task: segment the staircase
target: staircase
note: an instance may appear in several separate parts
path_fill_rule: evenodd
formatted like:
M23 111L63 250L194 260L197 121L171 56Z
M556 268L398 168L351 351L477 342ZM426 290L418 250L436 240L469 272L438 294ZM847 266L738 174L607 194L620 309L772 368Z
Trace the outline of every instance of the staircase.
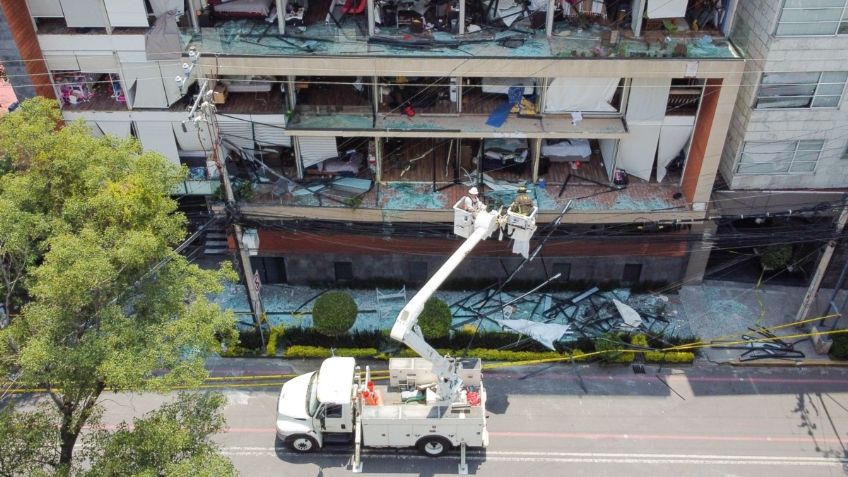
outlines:
M205 235L204 254L207 255L224 255L229 254L229 252L226 233L222 227L216 226L208 230Z

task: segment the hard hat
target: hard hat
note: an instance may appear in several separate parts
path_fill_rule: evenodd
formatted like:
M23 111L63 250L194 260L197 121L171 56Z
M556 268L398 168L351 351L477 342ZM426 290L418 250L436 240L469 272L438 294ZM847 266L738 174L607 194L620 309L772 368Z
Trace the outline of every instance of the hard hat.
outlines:
M525 193L527 190L526 186L522 186L524 185L518 187L518 192L521 193Z
M471 187L468 192L469 194L473 195L477 195L478 193L478 189L475 187Z

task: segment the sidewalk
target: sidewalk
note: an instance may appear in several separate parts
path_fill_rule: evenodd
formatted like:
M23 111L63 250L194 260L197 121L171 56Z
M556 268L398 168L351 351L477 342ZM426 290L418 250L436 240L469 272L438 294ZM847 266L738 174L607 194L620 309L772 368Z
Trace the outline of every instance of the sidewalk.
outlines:
M753 285L721 281L705 281L702 285L682 287L679 295L683 314L695 334L704 341L739 341L745 335L756 339L765 338L749 328L761 327L769 328L793 322L808 288L772 285L763 285L758 289ZM701 355L709 361L721 363L734 362L746 351L737 349L704 348ZM787 343L794 344L794 349L803 353L805 361L829 360L827 356L816 353L809 338L786 338ZM810 313L812 317L821 315L833 290L822 289ZM800 328L791 326L775 331L776 336L789 336L808 333L810 325ZM749 364L759 365L784 363L791 366L796 364L797 359L749 360ZM825 329L829 330L834 323L833 318L825 321ZM844 298L844 292L837 297L837 304ZM839 322L840 326L848 326L848 322Z

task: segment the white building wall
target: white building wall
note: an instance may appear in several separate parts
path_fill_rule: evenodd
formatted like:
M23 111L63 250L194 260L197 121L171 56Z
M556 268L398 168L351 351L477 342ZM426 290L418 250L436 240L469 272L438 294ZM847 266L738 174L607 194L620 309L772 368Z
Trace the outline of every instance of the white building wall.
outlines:
M848 144L848 105L844 92L839 108L753 110L763 72L803 72L848 71L848 35L819 37L777 37L773 36L782 3L774 0L750 0L740 3L731 37L746 56L746 67L719 169L732 189L769 189L832 188L848 186L848 161L841 159ZM822 139L825 143L814 174L736 175L735 170L743 144L748 141L782 141Z

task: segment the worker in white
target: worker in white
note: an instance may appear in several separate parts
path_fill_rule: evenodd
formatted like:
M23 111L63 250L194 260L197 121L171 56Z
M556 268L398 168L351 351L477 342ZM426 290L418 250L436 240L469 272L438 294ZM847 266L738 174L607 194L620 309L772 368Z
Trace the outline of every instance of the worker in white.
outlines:
M485 204L479 199L478 195L478 191L476 187L471 187L468 191L468 193L463 199L461 203L461 208L469 212L475 213L486 209Z

